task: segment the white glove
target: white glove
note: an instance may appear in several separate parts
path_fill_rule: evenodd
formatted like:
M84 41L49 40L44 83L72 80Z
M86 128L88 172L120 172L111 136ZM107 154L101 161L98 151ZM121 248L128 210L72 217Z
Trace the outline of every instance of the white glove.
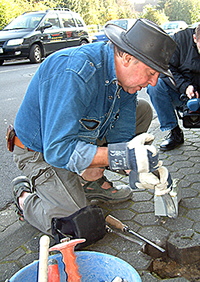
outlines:
M154 141L154 136L147 133L143 133L135 137L130 141L126 143L116 143L108 145L108 152L109 166L111 170L122 170L120 169L128 170L132 170L138 173L146 173L151 172L155 170L159 167L158 164L158 156L156 148L152 145L145 145L146 143L150 144Z
M138 174L133 171L132 170L129 174L129 183L131 188L136 189L138 188L143 189L154 189L155 191L155 195L159 196L170 192L172 188L172 180L170 175L166 167L162 166L161 166L153 173L140 173Z

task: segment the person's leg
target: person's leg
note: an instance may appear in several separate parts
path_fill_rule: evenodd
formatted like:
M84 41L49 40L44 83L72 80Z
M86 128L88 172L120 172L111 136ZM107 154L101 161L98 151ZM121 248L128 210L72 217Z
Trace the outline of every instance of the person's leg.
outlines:
M139 98L136 112L136 124L135 135L138 135L142 133L147 132L148 129L151 123L153 116L153 114L152 109L150 105L146 100Z
M158 84L154 87L149 85L147 88L147 92L149 95L152 103L156 111L160 124L160 129L163 131L170 130L170 134L168 135L166 139L160 146L160 150L170 150L182 144L184 141L183 133L178 124L178 120L175 111L175 107L181 106L183 102L179 99L179 93L174 90L165 83L162 79L158 79Z
M131 189L126 185L121 185L117 186L117 190L113 185L113 184L104 177L104 172L105 168L100 168L96 169L90 168L85 170L81 176L85 180L90 181L87 183L85 183L84 188L87 198L95 198L104 199L108 201L116 202L125 200L131 197L132 193ZM143 99L138 99L137 109L136 114L136 135L140 134L147 131L149 127L152 120L152 116L153 116L151 107L147 101ZM107 146L107 142L105 138L101 141L97 139L97 146ZM129 173L127 170L124 174Z
M51 234L51 224L52 218L58 217L56 218L66 217L86 206L86 197L79 179L78 175L63 169L54 168L45 162L41 153L24 150L15 146L14 153L14 160L18 167L28 178L32 187L33 193L22 193L18 201L20 206L23 210L24 219L30 223L33 226L45 233Z

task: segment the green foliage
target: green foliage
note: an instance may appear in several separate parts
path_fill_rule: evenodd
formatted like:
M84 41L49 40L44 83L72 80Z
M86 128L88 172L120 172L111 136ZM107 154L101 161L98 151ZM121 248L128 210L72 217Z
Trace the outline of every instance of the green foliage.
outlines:
M124 18L135 18L142 17L151 20L160 25L165 22L175 20L184 20L189 24L200 21L200 0L158 0L157 6L146 5L144 8L142 13L136 15L133 2L132 0L40 0L0 0L0 30L12 20L26 11L37 10L45 10L49 8L58 7L68 8L80 14L83 18L87 26L88 25L96 25L103 26L108 20Z
M198 0L193 0L192 3L192 7L190 11L191 17L191 23L199 22L200 20L200 1Z
M165 13L169 18L170 21L184 20L187 24L191 24L191 15L190 11L192 8L192 1L194 0L168 0L165 5Z
M0 0L0 30L4 27L15 18L27 11L42 10L46 10L46 9L59 6L61 4L60 0L54 0L56 1L51 0L37 1L35 2L31 0Z
M88 25L95 24L99 24L103 26L107 21L113 19L126 18L135 17L134 12L134 7L132 3L127 0L72 0L64 0L65 2L64 1L63 7L69 8L71 10L79 13L83 18L87 26Z
M144 11L142 17L150 20L158 24L159 25L168 21L168 19L164 12L164 10L156 10L156 7L152 7L151 5L147 5L144 7Z

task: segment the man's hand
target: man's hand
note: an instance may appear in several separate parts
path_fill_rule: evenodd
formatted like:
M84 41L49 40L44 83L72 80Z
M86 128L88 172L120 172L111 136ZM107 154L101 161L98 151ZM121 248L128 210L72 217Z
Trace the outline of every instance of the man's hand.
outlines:
M167 169L166 167L160 166L155 172L151 173L140 173L138 174L133 171L132 170L129 174L129 183L131 188L136 189L138 188L143 189L154 189L155 191L155 195L160 196L170 192L172 188L172 180L170 174Z
M151 172L155 170L159 167L158 162L158 154L156 148L152 145L146 145L152 143L154 139L154 136L146 133L143 133L133 138L130 142L124 143L108 144L108 155L109 165L112 170L121 170L119 169L129 170L129 169L139 173L146 173Z
M194 98L199 98L199 93L196 91L195 90L193 85L189 85L186 89L186 94L189 99Z

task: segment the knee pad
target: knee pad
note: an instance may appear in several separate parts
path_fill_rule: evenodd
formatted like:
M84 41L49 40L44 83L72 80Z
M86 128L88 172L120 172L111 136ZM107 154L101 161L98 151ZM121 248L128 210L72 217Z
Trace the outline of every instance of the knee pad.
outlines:
M51 226L52 228L52 233L55 239L56 243L60 243L60 240L66 237L69 237L73 239L84 238L87 240L84 243L78 244L75 249L76 250L81 249L101 239L105 236L106 232L106 225L104 215L102 210L100 207L91 205L83 208L68 217L58 218L53 218Z

